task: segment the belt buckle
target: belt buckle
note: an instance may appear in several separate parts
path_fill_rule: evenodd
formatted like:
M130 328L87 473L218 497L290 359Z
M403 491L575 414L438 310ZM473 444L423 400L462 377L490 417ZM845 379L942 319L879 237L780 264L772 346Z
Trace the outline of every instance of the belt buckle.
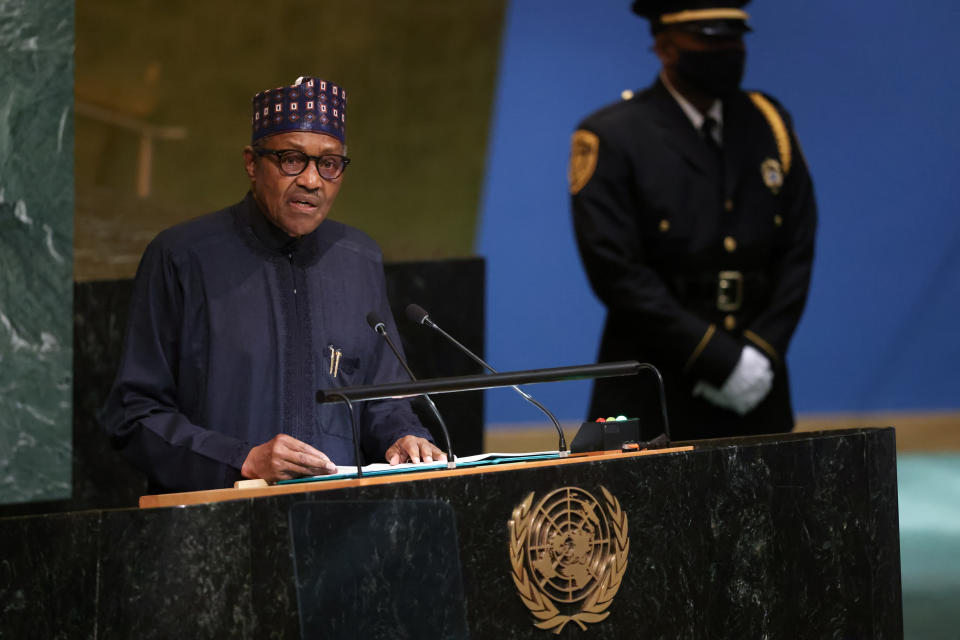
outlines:
M716 303L718 311L727 312L736 312L741 308L743 296L743 274L739 271L728 270L718 272L718 282Z

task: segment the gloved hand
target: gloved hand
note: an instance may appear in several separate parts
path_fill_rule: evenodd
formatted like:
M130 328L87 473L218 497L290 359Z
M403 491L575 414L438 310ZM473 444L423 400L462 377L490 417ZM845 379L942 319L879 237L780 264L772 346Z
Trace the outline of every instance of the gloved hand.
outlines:
M743 349L737 364L721 388L717 388L704 381L698 382L693 391L694 396L698 395L719 406L734 411L740 415L744 415L753 409L764 399L771 389L774 375L768 359L759 350L747 344Z

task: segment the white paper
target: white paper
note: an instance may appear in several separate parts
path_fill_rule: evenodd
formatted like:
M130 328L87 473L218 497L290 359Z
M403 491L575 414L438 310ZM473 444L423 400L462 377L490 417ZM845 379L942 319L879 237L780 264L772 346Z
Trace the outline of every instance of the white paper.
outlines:
M363 473L391 471L424 470L442 468L446 468L448 464L444 461L435 462L405 463L394 465L387 463L376 463L363 466ZM457 463L467 463L497 458L507 458L548 455L558 455L559 451L542 451L538 452L523 452L501 453L492 452L455 458ZM351 477L357 475L357 466L338 465L336 473L312 477L319 479L330 479L338 477Z

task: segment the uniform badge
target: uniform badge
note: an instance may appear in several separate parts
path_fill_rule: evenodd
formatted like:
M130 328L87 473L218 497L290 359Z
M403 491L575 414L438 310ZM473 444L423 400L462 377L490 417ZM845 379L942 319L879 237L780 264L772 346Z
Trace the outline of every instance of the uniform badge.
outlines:
M568 176L571 194L577 194L590 180L595 170L597 163L599 144L599 139L596 134L582 129L576 131L572 137Z
M600 622L609 616L609 609L620 586L626 570L629 547L627 518L618 501L606 488L600 487L604 499L600 502L591 494L577 487L563 487L546 495L533 506L535 493L531 492L513 511L509 526L509 546L512 576L520 598L536 619L534 626L558 633L570 622L585 630L588 624Z
M765 184L774 194L778 194L783 184L783 174L780 162L772 158L767 158L762 163L760 168L762 177Z

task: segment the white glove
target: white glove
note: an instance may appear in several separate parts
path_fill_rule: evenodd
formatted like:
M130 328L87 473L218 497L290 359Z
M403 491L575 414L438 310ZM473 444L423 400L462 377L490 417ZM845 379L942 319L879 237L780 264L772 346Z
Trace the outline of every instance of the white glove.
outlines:
M740 415L744 415L756 407L768 394L772 386L773 372L768 359L754 347L748 345L743 348L738 363L720 389L702 381L698 382L693 391L693 395L699 395L718 406L732 410Z

